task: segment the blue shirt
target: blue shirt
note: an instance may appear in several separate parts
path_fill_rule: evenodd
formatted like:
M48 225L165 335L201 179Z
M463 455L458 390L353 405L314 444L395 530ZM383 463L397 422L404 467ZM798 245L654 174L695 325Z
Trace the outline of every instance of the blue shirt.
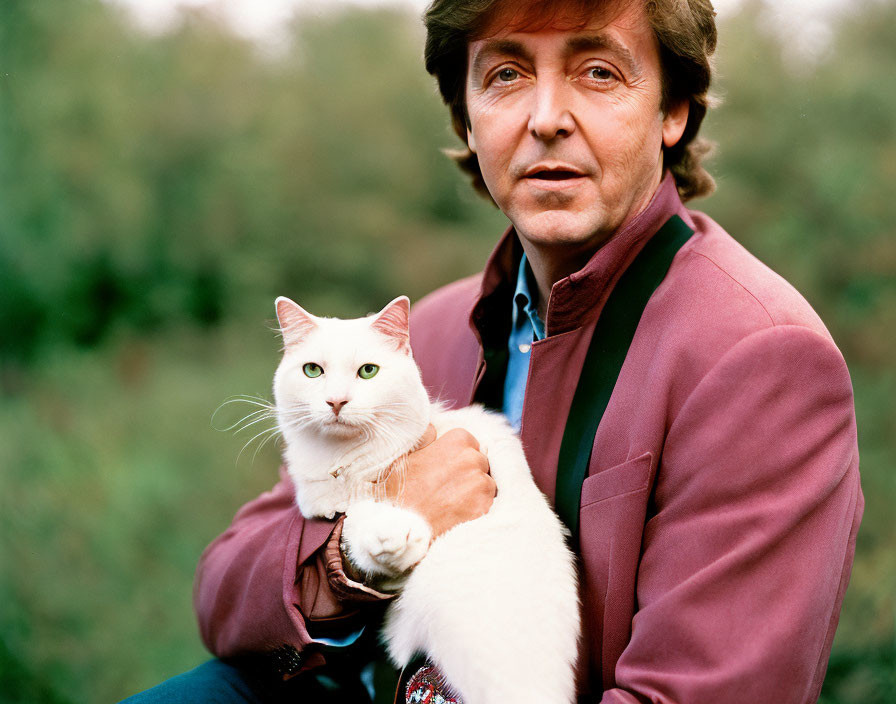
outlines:
M512 324L508 342L509 356L504 386L503 405L503 412L514 429L518 432L520 428L524 397L529 367L530 353L533 341L545 338L545 327L537 312L537 299L530 293L536 289L534 275L524 253L518 271L516 289L513 297Z

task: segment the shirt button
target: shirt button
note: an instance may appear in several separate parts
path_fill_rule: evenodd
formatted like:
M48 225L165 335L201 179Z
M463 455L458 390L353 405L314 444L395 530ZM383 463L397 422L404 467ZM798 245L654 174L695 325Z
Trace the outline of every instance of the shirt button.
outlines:
M531 345L529 344L519 344L518 348L521 353L527 353L530 351Z

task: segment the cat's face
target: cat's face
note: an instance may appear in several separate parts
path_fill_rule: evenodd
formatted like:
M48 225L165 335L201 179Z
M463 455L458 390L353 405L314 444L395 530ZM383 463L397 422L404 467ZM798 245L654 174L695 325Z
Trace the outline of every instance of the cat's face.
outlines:
M403 297L391 303L377 315L353 320L325 319L310 315L289 299L277 299L277 312L285 344L284 355L274 379L274 392L280 426L286 436L290 430L306 430L337 438L388 433L391 426L411 416L424 414L429 402L410 352L408 337L408 299Z

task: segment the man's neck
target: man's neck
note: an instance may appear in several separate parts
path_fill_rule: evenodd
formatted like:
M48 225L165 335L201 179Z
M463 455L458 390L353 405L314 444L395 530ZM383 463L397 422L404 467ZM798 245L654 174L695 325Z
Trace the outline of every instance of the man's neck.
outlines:
M653 188L645 190L651 195L644 197L640 203L616 230L606 233L598 233L577 245L562 243L551 245L540 244L532 239L518 236L528 259L537 285L537 312L542 321L547 322L547 311L552 288L555 283L584 268L594 254L610 242L626 223L649 208L662 184L663 172L659 170Z

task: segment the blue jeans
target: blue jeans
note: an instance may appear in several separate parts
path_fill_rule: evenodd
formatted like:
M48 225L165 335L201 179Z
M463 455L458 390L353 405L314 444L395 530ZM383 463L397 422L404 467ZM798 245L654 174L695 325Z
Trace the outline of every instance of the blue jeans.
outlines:
M237 664L213 659L194 669L165 681L150 689L123 700L120 704L340 704L369 704L373 701L391 703L395 687L395 673L388 668L380 668L379 673L360 678L349 675L339 682L324 674L312 673L296 677L286 682L281 682L269 676L259 676L250 668L241 667ZM370 694L375 679L376 699L371 701Z
M189 704L204 702L219 704L260 704L264 701L243 672L235 667L218 660L212 660L192 670L167 680L156 686L126 699L121 704Z

